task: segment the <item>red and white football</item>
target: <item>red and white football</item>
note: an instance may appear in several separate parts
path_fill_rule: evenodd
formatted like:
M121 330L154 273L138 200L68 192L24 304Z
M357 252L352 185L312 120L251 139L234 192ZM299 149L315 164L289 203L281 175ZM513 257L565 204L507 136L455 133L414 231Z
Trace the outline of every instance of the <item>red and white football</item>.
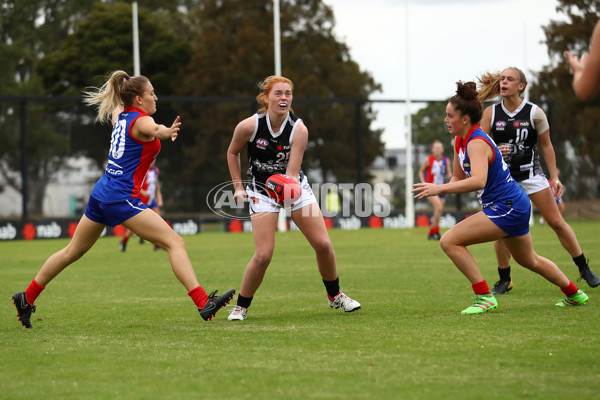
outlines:
M301 195L301 187L292 177L282 174L274 174L267 179L266 184L266 189L270 196L279 202L287 204L297 201Z

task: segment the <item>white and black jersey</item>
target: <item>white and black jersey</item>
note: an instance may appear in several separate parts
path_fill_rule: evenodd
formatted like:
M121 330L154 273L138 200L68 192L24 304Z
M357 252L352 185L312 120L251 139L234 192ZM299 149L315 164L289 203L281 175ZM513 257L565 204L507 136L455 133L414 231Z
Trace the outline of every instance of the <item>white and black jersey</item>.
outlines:
M533 117L538 106L524 99L518 108L513 112L508 111L504 106L502 102L495 104L492 109L492 113L491 136L498 146L503 145L509 145L511 149L511 154L505 160L509 167L512 177L518 182L531 178L537 175L543 174L536 145L538 140L538 134Z
M290 112L277 133L272 130L268 113L262 114L255 114L256 118L255 130L249 141L247 154L249 163L249 168L247 172L247 178L252 181L256 191L263 192L266 181L271 175L279 173L285 175L289 160L291 147L295 130L302 120ZM299 175L300 182L302 182L304 175L300 168Z

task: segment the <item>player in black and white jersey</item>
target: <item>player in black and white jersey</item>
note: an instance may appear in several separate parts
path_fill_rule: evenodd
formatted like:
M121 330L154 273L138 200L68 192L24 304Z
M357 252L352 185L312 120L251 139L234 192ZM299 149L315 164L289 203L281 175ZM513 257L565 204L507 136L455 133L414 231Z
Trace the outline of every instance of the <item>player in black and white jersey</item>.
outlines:
M273 128L268 113L261 113L253 115L255 125L253 133L248 142L247 147L247 154L249 162L249 168L247 172L247 179L251 181L251 190L255 191L264 195L269 195L264 189L266 181L271 175L279 173L286 174L288 163L290 159L291 147L291 143L295 132L298 127L303 125L303 121L292 112L288 112L284 119L279 132L273 134ZM298 180L301 184L305 177L301 167L298 172Z
M484 74L479 80L482 87L478 98L483 101L501 95L501 101L485 109L481 123L481 129L492 136L510 169L512 177L517 181L533 203L540 211L544 219L556 233L562 245L569 253L578 267L581 277L592 287L600 286L600 278L590 269L573 230L563 218L557 206L554 196L561 198L564 188L558 176L555 153L550 139L549 126L545 113L536 105L521 97L527 85L525 74L518 68L510 67L500 72ZM511 255L502 240L494 242L500 279L494 286L492 293L501 294L508 292L513 287L509 265ZM540 162L537 147L538 142L544 157L545 162L549 171L555 192L551 189L548 181L543 172Z
M316 252L317 264L326 289L330 307L350 312L360 309L361 305L344 294L340 288L335 255L319 205L301 168L301 164L308 139L308 130L301 119L294 115L291 106L293 98L293 84L289 79L279 76L270 76L259 84L260 92L257 98L260 108L258 112L240 122L235 129L227 153L228 165L235 189L234 200L239 201L249 199L253 235L255 244L255 252L245 270L236 306L231 312L228 319L232 321L240 321L246 318L248 309L272 259L279 213L282 205L268 195L264 189L264 185L269 176L280 173L290 176L300 183L302 190L300 198L291 205L291 218L307 239ZM245 188L241 178L240 152L248 145L249 168L246 176L250 182Z

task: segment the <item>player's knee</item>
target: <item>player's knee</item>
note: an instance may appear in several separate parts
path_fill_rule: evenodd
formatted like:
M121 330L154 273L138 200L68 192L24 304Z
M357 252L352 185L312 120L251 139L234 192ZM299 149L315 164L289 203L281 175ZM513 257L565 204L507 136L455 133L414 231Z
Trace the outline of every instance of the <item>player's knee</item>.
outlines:
M446 233L441 236L439 243L442 250L446 253L455 245L451 240L449 236Z
M561 215L555 215L557 216L552 216L549 218L543 218L546 222L552 229L556 231L560 231L566 229L567 224L564 220Z
M318 255L325 256L329 255L333 253L333 248L332 244L330 240L322 240L313 244L313 247L315 251Z
M179 235L178 234L174 234L167 238L164 243L155 243L161 247L165 248L167 251L175 249L181 249L185 250L185 242L183 238Z
M256 265L262 268L267 268L270 263L272 259L273 251L263 250L261 251L256 251L253 257L253 260Z

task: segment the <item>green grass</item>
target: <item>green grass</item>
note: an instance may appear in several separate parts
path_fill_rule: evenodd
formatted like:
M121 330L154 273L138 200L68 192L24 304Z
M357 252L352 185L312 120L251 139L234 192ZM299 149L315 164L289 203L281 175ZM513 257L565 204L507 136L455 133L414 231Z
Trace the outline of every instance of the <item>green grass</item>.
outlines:
M171 271L166 252L152 252L150 244L140 245L133 238L126 253L119 253L116 238L102 238L88 254L57 277L37 300L38 310L32 319L35 329L26 331L18 322L9 296L25 289L48 255L66 245L66 240L0 242L0 292L6 301L0 301L0 399L202 399L504 399L508 398L597 399L600 374L600 288L591 289L583 282L579 285L592 299L585 307L563 309L553 306L563 296L559 289L529 271L513 265L514 290L499 298L499 310L484 315L463 317L459 312L470 304L472 292L468 283L434 241L426 241L426 229L390 230L330 231L338 259L341 283L348 295L362 302L363 310L348 314L329 309L312 250L298 231L278 234L274 259L251 307L248 319L241 323L229 323L223 309L211 323L204 322ZM244 268L254 249L251 234L209 233L186 238L188 250L201 284L208 290L239 288ZM549 227L533 227L534 248L541 254L554 260L574 282L577 277L576 267ZM592 267L600 273L599 222L572 223ZM492 243L471 247L490 286L498 279Z

